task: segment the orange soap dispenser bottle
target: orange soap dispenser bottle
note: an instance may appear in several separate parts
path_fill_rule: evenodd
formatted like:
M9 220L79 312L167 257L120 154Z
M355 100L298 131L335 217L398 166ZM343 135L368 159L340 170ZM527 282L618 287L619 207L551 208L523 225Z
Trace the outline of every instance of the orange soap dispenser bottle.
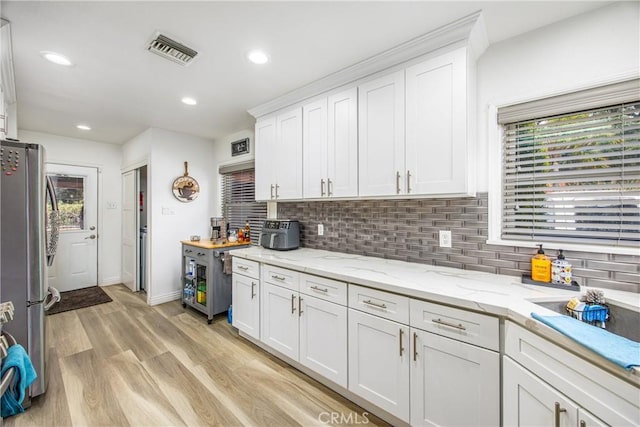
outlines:
M531 263L532 279L535 281L543 282L547 283L551 281L551 262L550 258L546 256L542 248L542 244L540 244L536 255L531 259Z

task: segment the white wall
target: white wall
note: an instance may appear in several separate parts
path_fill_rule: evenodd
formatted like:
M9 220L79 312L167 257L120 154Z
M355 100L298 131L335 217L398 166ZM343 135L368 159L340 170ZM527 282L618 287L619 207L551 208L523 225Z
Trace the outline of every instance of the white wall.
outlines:
M149 303L153 305L179 298L181 289L181 240L188 240L190 235L208 236L209 219L213 214L213 201L218 197L217 180L217 169L213 161L213 141L197 137L156 128L151 128L134 138L123 146L123 169L130 169L130 166L148 160L148 181L149 222L148 226L149 246L149 284L147 290ZM174 197L172 191L173 181L184 173L184 161L188 161L189 175L197 181L200 187L200 193L197 199L188 203L181 202Z
M494 134L489 134L489 124L495 121L495 116L490 116L488 109L490 105L497 106L512 104L576 90L617 80L623 77L629 78L640 73L640 2L621 2L577 16L490 46L478 60L478 192L488 191L488 174L492 159L488 157L493 144L501 144Z
M241 163L255 159L254 133L253 129L248 129L230 135L224 138L215 141L213 148L213 157L214 161L213 165L216 172L217 186L217 194L213 197L212 212L212 216L221 216L221 199L220 195L221 185L221 181L217 171L221 165L227 165L237 163ZM231 156L231 142L237 141L246 138L250 138L250 148L249 153L235 156Z
M106 285L120 283L121 271L121 217L120 204L121 196L120 175L121 149L119 145L108 144L82 139L77 139L25 130L18 130L19 138L25 142L41 144L46 148L47 162L98 167L100 171L98 178L98 202L99 206L98 213L99 238L98 255L98 281L100 285ZM107 209L107 202L116 202L117 209Z

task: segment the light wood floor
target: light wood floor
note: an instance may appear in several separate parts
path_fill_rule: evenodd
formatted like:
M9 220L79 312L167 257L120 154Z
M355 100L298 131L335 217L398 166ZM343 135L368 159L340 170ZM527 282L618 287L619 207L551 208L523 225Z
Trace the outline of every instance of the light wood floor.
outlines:
M104 288L114 301L93 307L47 316L49 386L47 393L34 399L32 406L23 414L5 419L5 426L237 426L265 426L326 425L331 412L345 414L343 420L363 420L363 409L238 336L237 332L226 322L226 315L217 316L209 326L205 316L190 309L184 309L177 301L153 307L147 306L139 296L119 285ZM366 414L370 426L387 424L370 414Z

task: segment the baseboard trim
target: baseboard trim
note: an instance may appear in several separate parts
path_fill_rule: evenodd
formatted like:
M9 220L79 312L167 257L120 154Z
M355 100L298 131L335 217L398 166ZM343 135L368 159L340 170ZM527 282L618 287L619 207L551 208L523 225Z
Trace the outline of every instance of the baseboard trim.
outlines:
M166 294L155 296L150 297L147 303L151 306L153 306L173 301L179 300L181 296L181 290L177 290Z
M105 278L101 280L98 284L100 286L108 286L120 284L122 283L121 279L118 275L113 277Z

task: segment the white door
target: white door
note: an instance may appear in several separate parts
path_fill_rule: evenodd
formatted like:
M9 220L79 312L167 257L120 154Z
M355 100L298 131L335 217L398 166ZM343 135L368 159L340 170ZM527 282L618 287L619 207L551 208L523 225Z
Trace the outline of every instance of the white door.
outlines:
M364 84L358 87L359 152L359 196L386 196L404 193L404 165L405 155L404 150L405 138L404 131L405 127L404 120L404 71L402 70Z
M298 311L298 293L282 287L264 283L262 287L261 305L261 313L262 317L261 326L261 341L285 355L295 360L298 360L298 336L299 332Z
M560 393L530 373L507 357L503 357L503 423L505 427L523 427L527 426L536 427L542 426L573 427L578 426L578 409L577 405Z
M304 176L303 181L303 198L318 198L327 196L327 99L323 98L303 106L303 172Z
M275 116L269 118L260 120L256 122L255 129L255 198L259 201L270 200L275 198L275 186L276 182L275 173L276 167L274 163L275 151L276 148L275 143L276 133Z
M401 324L354 310L349 308L348 359L349 390L403 420L409 422L410 399L409 394L410 387L409 358L409 328Z
M136 171L131 171L122 175L122 283L135 292L137 289L137 244L139 236L139 231L137 225L137 206Z
M302 108L297 108L277 116L276 123L276 135L277 147L274 160L275 170L277 176L276 189L275 193L278 200L297 199L302 199Z
M254 338L259 339L259 315L260 311L259 298L260 293L259 284L259 280L234 273L232 277L232 321L234 327Z
M299 346L300 362L311 369L334 382L346 388L347 384L347 307L302 294L300 294L300 311L299 315L300 321L300 341Z
M411 426L498 426L500 422L500 366L498 353L451 339L411 328Z
M358 144L357 87L328 97L328 146L327 155L328 195L334 197L350 197L358 195Z
M466 192L467 149L466 86L466 49L463 48L410 67L406 71L406 173L410 175L408 194L446 194Z
M50 163L46 165L47 174L52 180L59 206L61 223L58 244L58 248L53 264L48 270L49 285L63 292L97 285L97 262L99 232L97 228L98 192L97 176L98 170L92 167L83 167Z

